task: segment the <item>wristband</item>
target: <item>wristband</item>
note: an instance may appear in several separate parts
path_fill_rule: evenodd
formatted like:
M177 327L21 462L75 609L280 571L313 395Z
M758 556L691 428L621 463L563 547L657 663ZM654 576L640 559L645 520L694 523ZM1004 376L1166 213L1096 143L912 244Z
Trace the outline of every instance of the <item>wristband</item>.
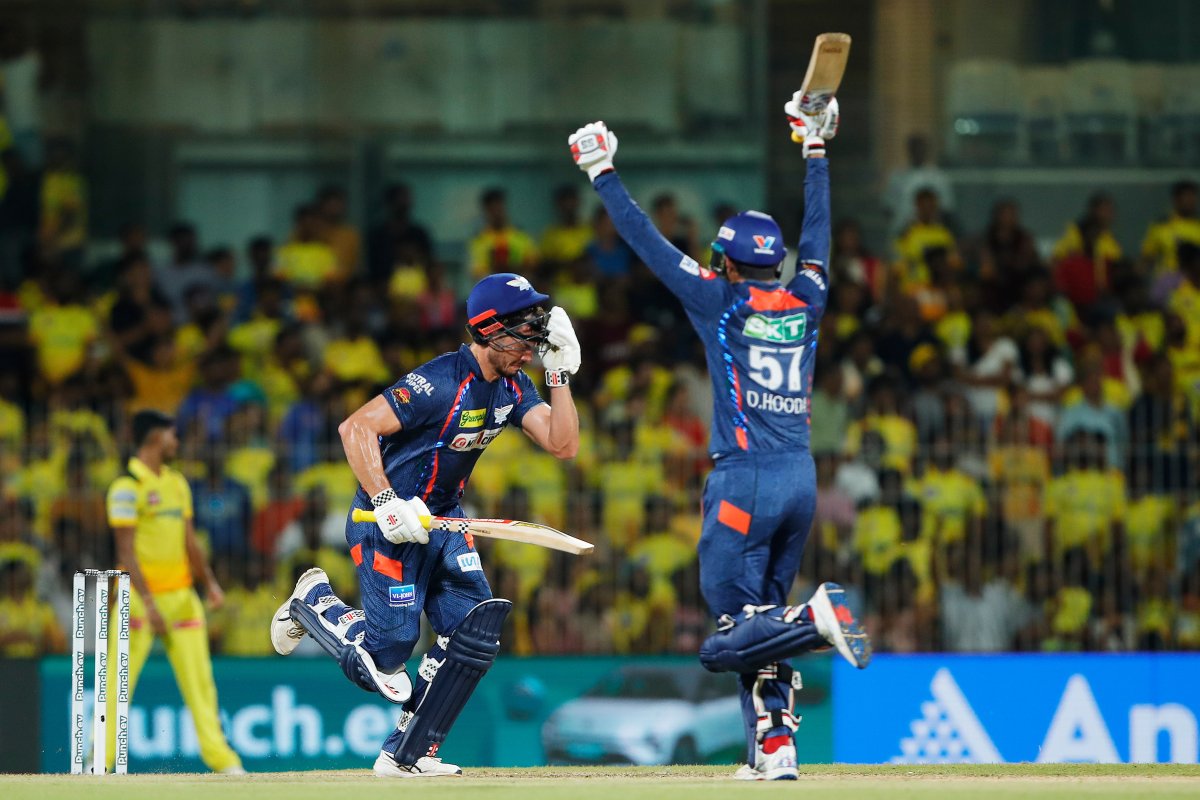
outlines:
M548 369L545 374L546 385L551 388L563 387L569 385L569 372L565 369Z
M371 498L371 500L373 507L378 508L388 502L398 499L398 496L392 488L387 488Z

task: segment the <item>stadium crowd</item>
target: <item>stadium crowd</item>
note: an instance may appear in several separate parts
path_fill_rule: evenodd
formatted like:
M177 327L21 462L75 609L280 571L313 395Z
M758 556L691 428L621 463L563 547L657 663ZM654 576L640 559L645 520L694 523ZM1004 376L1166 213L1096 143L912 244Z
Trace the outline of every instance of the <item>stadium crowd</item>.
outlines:
M113 563L103 493L123 468L131 411L153 407L175 415L182 444L178 466L191 482L196 521L226 592L227 605L210 620L215 653L268 655L267 621L300 570L319 564L348 601L357 593L342 526L356 487L335 429L347 413L427 358L455 347L465 336L460 284L497 270L525 273L574 318L587 355L575 382L584 435L580 456L564 466L513 431L491 443L466 491L469 513L545 522L597 543L593 557L575 558L516 543L477 541L495 593L517 601L505 645L517 653L693 653L711 624L699 595L695 553L711 397L701 354L681 309L620 240L599 205L589 216L575 187L553 194L556 222L536 238L511 222L502 189L481 193L482 231L471 240L458 283L434 256L433 235L413 218L410 188L390 186L375 224L363 232L347 221L346 192L331 185L295 210L293 227L280 241L261 235L238 249L210 244L187 222L165 231L168 256L154 259L150 232L134 221L122 228L116 258L88 259L87 188L63 142L48 147L44 171L23 170L18 152L0 137L5 167L0 189L0 657L20 657L61 650L72 571ZM916 191L910 221L885 257L868 251L853 220L837 225L812 403L812 448L820 475L818 509L795 597L805 597L816 580L836 579L858 594L879 651L1200 649L1200 224L1195 183L1173 186L1168 217L1150 224L1139 252L1126 251L1113 236L1114 201L1097 194L1044 258L1012 202L997 202L990 219L961 229L940 211L936 192ZM716 224L687 220L669 194L652 199L654 221L683 250L707 264L701 232Z

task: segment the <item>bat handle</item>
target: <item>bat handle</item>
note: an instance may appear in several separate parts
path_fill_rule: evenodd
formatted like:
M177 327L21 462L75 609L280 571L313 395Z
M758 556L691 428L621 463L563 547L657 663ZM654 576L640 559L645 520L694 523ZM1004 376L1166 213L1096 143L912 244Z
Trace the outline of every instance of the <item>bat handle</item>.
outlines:
M351 520L356 523L365 522L376 522L376 516L373 511L357 508L353 508L351 515ZM420 515L420 522L425 529L430 529L434 518L430 515Z
M793 131L791 134L791 140L795 143L799 144L803 144L804 138L799 135Z

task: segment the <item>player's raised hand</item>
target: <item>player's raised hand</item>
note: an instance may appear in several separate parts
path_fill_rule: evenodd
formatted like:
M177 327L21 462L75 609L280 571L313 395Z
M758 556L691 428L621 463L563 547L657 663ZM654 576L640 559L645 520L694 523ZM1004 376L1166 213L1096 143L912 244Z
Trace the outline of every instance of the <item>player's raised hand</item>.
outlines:
M613 160L618 144L616 134L608 130L604 122L596 121L580 128L567 139L574 161L579 168L588 174L589 180L594 181L602 172L613 169Z
M581 348L571 322L565 310L555 305L550 312L547 326L549 343L551 348L542 358L543 364L547 371L547 383L551 386L558 385L553 382L550 373L565 371L571 374L576 373L581 364Z
M422 517L428 517L430 513L425 503L418 497L403 499L397 496L394 490L388 488L372 498L377 524L384 538L395 544L408 543L426 544L429 540L428 530L422 522Z
M803 143L805 157L824 155L824 140L835 138L840 120L840 109L836 98L831 99L825 109L815 114L805 111L805 98L798 91L784 107L792 133L792 140L798 143Z

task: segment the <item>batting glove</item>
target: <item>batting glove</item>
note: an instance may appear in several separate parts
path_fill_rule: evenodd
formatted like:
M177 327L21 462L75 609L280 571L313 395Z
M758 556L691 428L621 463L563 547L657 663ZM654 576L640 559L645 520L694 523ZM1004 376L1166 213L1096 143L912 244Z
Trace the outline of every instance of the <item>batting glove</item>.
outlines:
M385 539L395 544L410 543L426 544L429 540L428 531L422 523L421 516L429 516L429 511L425 503L418 497L403 499L399 498L393 489L388 488L371 498L375 511L376 523Z
M835 138L840 120L840 112L837 98L832 98L825 109L815 114L808 113L804 109L808 99L797 92L784 108L792 133L793 141L804 144L804 157L824 156L825 140Z
M551 387L568 385L569 381L568 375L576 373L581 364L581 348L572 324L565 310L557 306L551 309L547 326L548 330L548 339L551 349L541 358L546 371L546 384Z
M613 159L619 143L614 132L608 130L604 122L596 121L580 128L567 139L575 164L588 175L592 182L602 173L613 169Z

